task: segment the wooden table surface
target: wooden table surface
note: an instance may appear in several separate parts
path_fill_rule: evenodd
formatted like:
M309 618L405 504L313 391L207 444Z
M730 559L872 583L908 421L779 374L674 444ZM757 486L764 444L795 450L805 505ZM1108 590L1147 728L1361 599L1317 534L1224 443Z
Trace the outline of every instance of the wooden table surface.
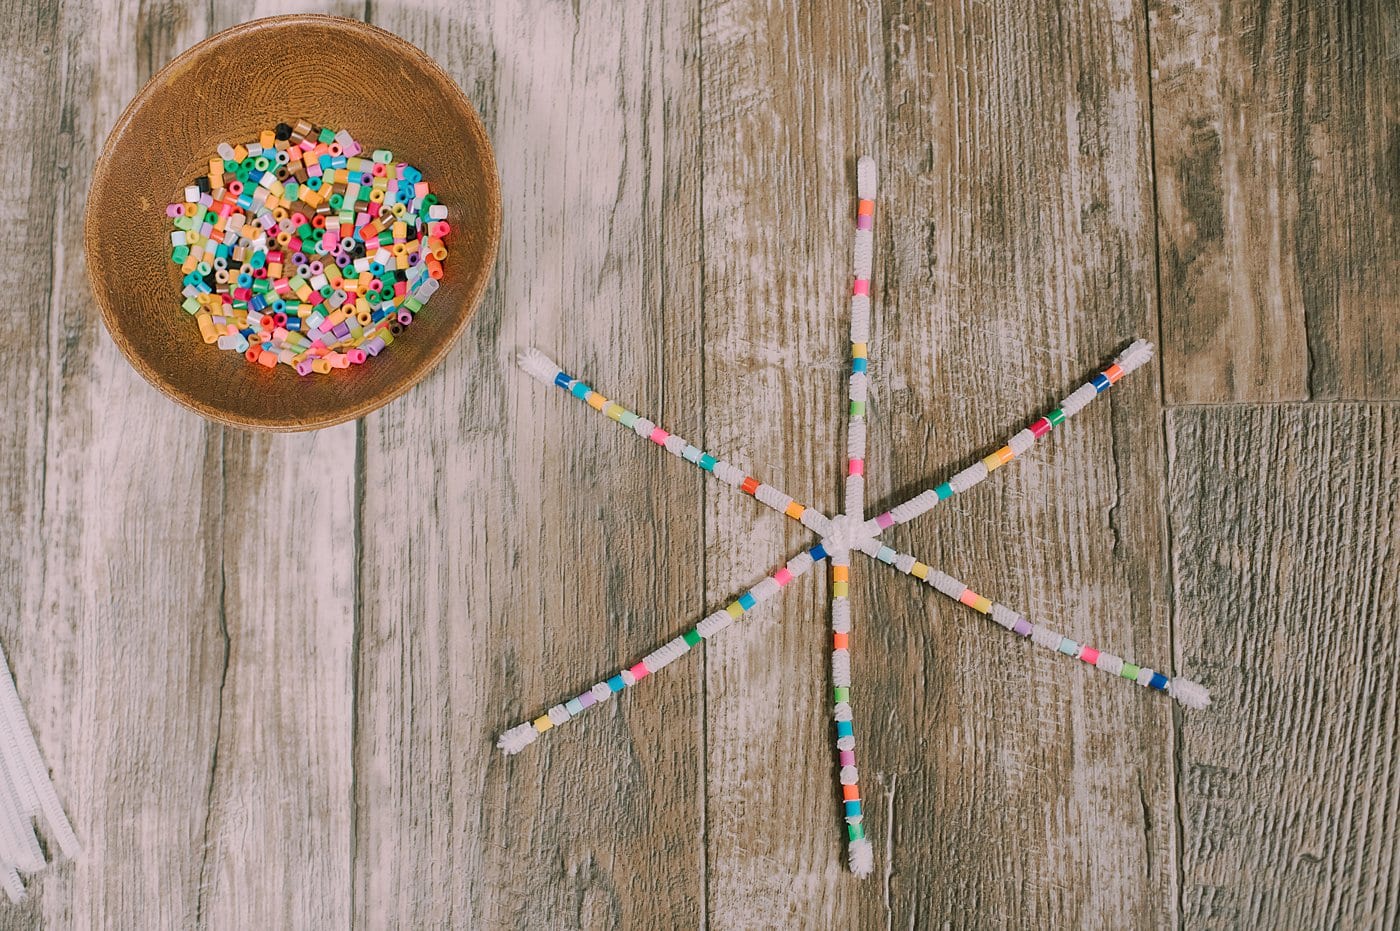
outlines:
M506 210L499 264L481 311L442 367L412 393L360 422L301 436L266 436L218 428L172 405L133 374L101 327L85 281L80 229L92 164L124 103L171 57L208 34L287 4L146 0L0 1L9 34L1 56L0 283L18 324L5 327L0 455L0 639L85 854L34 877L30 902L0 910L3 928L882 927L1374 928L1400 923L1400 149L1400 15L1389 0L1132 0L884 2L311 3L397 31L440 61L482 112L498 154ZM887 505L982 456L1139 335L1162 343L1159 359L984 485L892 535L901 547L1070 636L1206 682L1216 702L1199 714L1037 649L907 578L855 565L857 719L876 874L862 882L843 871L829 716L827 583L818 572L640 688L507 760L492 747L499 731L646 653L744 589L810 539L796 526L530 380L510 364L517 348L536 343L598 388L826 511L838 505L853 162L868 151L880 164L869 479L872 504Z

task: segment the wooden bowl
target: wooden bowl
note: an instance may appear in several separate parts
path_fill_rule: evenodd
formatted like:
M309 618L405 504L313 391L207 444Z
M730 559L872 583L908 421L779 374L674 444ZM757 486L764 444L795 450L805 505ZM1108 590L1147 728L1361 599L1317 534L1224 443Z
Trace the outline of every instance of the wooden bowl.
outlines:
M214 35L177 57L146 85L119 118L96 165L86 213L85 238L88 276L107 329L132 365L160 391L203 416L233 426L279 432L316 429L363 416L407 391L442 360L476 309L489 278L498 247L501 214L499 181L491 145L476 111L450 77L422 51L394 35L358 21L320 15L289 15L256 20ZM219 142L237 143L256 138L260 130L299 119L350 132L366 149L387 148L419 169L448 210L452 228L440 289L393 345L361 365L320 375L299 376L286 364L269 369L202 341L194 320L181 309L181 273L170 259L171 223L164 210L206 167Z

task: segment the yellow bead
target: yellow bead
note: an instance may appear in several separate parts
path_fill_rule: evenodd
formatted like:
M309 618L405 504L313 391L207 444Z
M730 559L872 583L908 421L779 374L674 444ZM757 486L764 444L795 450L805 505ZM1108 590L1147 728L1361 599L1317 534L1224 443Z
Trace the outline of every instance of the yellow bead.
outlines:
M542 733L552 728L554 725L546 713L533 721L533 725L538 732Z
M833 596L840 598L845 598L848 594L848 582L842 581L835 581L833 584Z
M929 572L929 567L923 563L915 561L910 573L915 577L921 580L926 580Z
M626 410L619 405L611 402L607 407L605 411L606 415L611 419L615 421L619 421Z
M726 606L725 610L734 618L737 619L741 617L744 612L742 606L737 602L733 602Z
M867 355L867 343L852 343L852 358L865 358Z
M985 614L991 612L991 604L990 600L983 596L979 595L972 601L971 607L980 612Z

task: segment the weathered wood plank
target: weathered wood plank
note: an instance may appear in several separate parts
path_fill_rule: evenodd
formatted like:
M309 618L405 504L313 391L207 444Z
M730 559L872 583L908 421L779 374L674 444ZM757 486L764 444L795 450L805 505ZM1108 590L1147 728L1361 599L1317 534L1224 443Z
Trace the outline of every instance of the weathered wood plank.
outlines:
M1143 23L1135 14L1103 4L888 9L881 24L808 6L800 19L761 5L730 3L705 7L707 440L797 494L829 507L837 492L853 156L863 147L878 154L883 177L878 213L871 496L884 504L963 465L1073 386L1131 336L1155 333ZM718 926L764 921L932 923L988 914L1035 926L1169 923L1174 910L1170 714L1164 702L1056 657L1038 655L979 618L880 568L856 566L856 707L868 820L877 839L879 878L863 885L842 874L828 711L826 608L821 594L794 594L712 648L709 662L711 903ZM1169 643L1158 490L1162 456L1157 404L1150 370L987 488L894 538L970 582L1103 647L1165 661ZM711 497L707 581L713 599L731 593L802 537L775 517L717 493Z
M890 503L986 454L1089 377L1132 338L1156 336L1145 25L1134 6L1096 1L1071 4L960 4L938 11L911 4L892 11L886 27L889 110L884 165L881 297L874 349L877 401L870 480L873 499ZM889 899L896 924L950 921L973 915L1028 927L1164 927L1175 923L1175 862L1170 701L1019 640L975 613L912 583L882 580L861 587L862 599L887 631L865 667L883 675L872 737L894 801L895 842ZM894 536L904 547L982 592L1085 642L1159 668L1171 669L1161 474L1164 466L1155 366L1148 365L984 484Z
M851 4L789 5L746 1L702 4L705 446L749 473L829 515L839 510L845 373L839 361L848 343L846 311L854 160L862 148L875 149L879 105L877 23ZM880 910L880 883L856 881L846 870L846 842L833 779L835 757L830 709L828 570L824 563L706 644L707 835L710 919L713 927L856 927ZM721 483L705 486L707 609L722 607L816 540L810 532ZM874 752L861 732L867 796L878 790ZM857 706L857 728L867 728L873 695ZM885 815L877 799L866 817L881 825Z
M221 479L224 485L221 586L224 666L217 682L217 743L211 760L197 916L202 926L214 928L287 927L343 927L349 925L350 891L352 710L350 676L355 590L355 426L345 425L311 434L266 437L235 430L223 431ZM308 3L210 4L204 28L208 35L255 16L295 12L356 13L358 5L312 1Z
M1400 127L1400 60L1394 44L1400 24L1393 2L1234 4L1217 0L1177 0L1149 4L1153 66L1153 98L1167 399L1176 402L1326 398L1379 399L1400 397L1400 210L1400 176L1396 148Z
M1188 718L1182 731L1183 920L1189 928L1284 927L1391 928L1400 923L1400 780L1396 753L1400 684L1400 553L1392 544L1400 533L1400 409L1389 403L1174 410L1170 413L1172 526L1178 636L1187 669L1218 689L1210 713Z
M686 661L507 760L493 746L499 732L642 656L702 609L700 474L515 369L515 350L536 343L602 392L648 415L699 434L696 81L692 16L645 3L568 5L529 3L492 17L473 7L414 10L375 8L373 20L420 44L452 73L482 111L496 148L507 212L496 279L468 334L442 367L409 396L364 421L362 605L357 694L356 919L367 927L686 927L703 923L701 663Z
M4 391L15 416L5 419L2 490L12 522L4 560L5 642L22 697L85 851L79 859L39 874L30 906L0 913L0 921L13 927L191 926L198 908L204 817L217 724L217 687L222 661L219 585L222 539L219 432L164 400L129 368L99 324L81 263L82 219L91 167L111 122L149 73L149 66L202 34L181 14L164 21L158 11L112 0L99 4L45 4L5 10L7 23L20 24L0 62L6 74L3 124L9 140L0 155L7 178L21 178L30 203L11 216L14 199L6 197L0 227L9 258L0 273L7 294L24 295L25 325L8 328L12 341Z

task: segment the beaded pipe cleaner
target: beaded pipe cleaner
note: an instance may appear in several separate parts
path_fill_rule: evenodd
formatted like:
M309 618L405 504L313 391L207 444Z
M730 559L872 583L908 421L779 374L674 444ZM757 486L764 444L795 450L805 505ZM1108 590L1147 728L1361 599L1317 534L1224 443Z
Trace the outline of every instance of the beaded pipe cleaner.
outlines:
M865 430L864 418L868 381L869 284L875 172L873 161L866 158L858 164L858 204L851 311L852 369L849 384L848 466L845 514L830 518L601 395L536 350L526 350L518 360L527 373L570 394L622 425L814 531L822 539L734 600L637 662L532 720L518 724L502 734L497 744L507 755L520 752L545 732L671 663L705 639L715 635L824 559L832 558L833 698L850 870L861 877L873 870L873 850L864 828L854 754L854 724L850 701L848 580L850 550L856 549L928 584L942 594L991 617L993 621L1044 648L1079 659L1103 671L1166 694L1189 708L1204 708L1210 701L1207 689L1188 679L1164 674L1072 640L1043 625L1034 624L1010 608L994 602L912 556L880 544L879 536L893 524L906 522L986 479L988 474L1031 448L1038 440L1153 356L1150 343L1136 340L1105 369L1065 398L1057 407L1011 437L1004 446L944 482L868 521L863 514Z

